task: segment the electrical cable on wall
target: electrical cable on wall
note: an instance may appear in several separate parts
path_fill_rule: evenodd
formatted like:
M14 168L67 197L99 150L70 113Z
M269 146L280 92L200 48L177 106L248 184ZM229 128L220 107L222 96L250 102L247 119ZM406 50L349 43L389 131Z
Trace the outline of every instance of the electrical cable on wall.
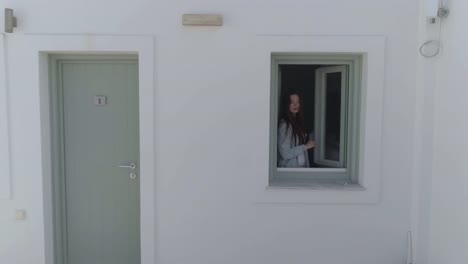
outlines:
M413 232L409 231L407 233L407 248L408 246L407 253L407 259L406 264L414 264L413 255L413 248L412 233Z
M4 11L4 28L5 32L0 32L0 40L1 38L0 47L0 83L0 108L0 159L1 157L0 165L4 176L0 176L0 183L5 184L3 188L0 188L0 199L11 199L12 185L10 170L11 166L10 162L11 148L9 126L10 122L9 117L9 105L8 96L9 98L8 90L9 86L8 69L7 35L14 32L14 29L17 25L17 20L13 13L13 9L5 8Z
M441 45L441 39L442 27L443 19L447 17L449 13L449 10L445 7L445 3L441 2L443 1L438 1L438 7L436 17L431 17L430 19L430 23L432 24L436 23L438 17L439 25L438 37L437 40L429 40L425 42L421 45L419 49L419 53L424 57L427 58L431 58L436 56L440 53ZM426 50L430 48L432 48L433 52L429 52ZM431 1L435 1L433 0L428 0Z
M440 18L439 25L438 40L429 40L425 42L420 46L419 51L422 56L426 58L431 58L436 56L439 54L441 46L441 33L442 25L442 21ZM436 50L428 54L427 50L425 49L431 47Z
M8 84L7 59L7 41L4 33L0 32L0 103L0 159L0 166L2 169L2 175L0 175L0 182L3 186L0 187L0 200L5 199L11 199L12 192L11 167L11 149L9 125L10 124L9 113L8 88L9 82Z

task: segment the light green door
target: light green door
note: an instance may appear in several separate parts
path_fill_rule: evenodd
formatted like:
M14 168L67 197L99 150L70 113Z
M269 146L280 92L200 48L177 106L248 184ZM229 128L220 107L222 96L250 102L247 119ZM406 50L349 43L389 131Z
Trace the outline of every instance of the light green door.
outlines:
M137 61L133 59L90 58L58 61L59 90L62 94L62 117L64 190L64 214L63 229L66 242L63 254L64 264L140 264L139 185L138 88L138 72Z

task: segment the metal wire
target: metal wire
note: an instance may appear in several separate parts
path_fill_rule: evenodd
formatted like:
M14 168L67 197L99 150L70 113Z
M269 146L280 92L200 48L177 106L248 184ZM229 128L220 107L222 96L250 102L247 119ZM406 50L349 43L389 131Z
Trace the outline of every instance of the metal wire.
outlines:
M441 45L441 35L443 19L440 17L438 18L439 22L439 25L438 40L429 40L425 42L420 46L419 51L422 56L426 58L431 58L436 56L440 53ZM428 54L425 50L426 47L431 47L429 46L435 47L435 51L431 53Z

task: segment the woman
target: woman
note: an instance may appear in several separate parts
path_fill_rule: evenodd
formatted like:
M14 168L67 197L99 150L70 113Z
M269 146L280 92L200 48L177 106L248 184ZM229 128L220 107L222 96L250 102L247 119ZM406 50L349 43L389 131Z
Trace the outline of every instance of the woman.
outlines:
M305 168L309 167L309 163L307 150L315 147L315 142L309 139L308 138L304 124L304 119L301 107L301 101L299 95L296 93L289 93L282 99L281 112L279 121L278 132L278 167L295 168Z

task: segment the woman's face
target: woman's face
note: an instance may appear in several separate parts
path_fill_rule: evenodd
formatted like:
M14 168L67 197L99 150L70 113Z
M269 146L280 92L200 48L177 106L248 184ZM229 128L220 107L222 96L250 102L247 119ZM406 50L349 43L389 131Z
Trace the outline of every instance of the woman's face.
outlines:
M297 114L299 112L300 106L299 96L296 94L292 94L294 95L290 95L290 100L289 111L294 114Z

